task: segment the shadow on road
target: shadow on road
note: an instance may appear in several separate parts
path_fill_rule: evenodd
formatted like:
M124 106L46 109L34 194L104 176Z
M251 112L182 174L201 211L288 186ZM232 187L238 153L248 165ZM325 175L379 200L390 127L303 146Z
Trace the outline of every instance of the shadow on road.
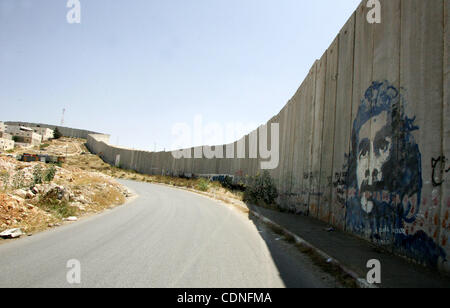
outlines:
M268 249L271 255L272 259L278 270L280 277L287 288L342 288L342 285L337 278L323 271L315 265L308 255L301 253L295 245L286 241L285 237L277 232L258 218L250 213L248 215L249 220L255 225L259 232L261 237L265 242ZM256 206L247 204L250 210Z

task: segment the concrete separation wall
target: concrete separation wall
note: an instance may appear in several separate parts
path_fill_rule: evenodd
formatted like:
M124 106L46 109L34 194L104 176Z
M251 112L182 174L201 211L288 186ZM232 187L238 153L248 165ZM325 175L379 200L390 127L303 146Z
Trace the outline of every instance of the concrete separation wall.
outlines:
M381 24L369 24L366 19L369 9L364 0L341 30L328 49L314 65L296 93L283 109L266 124L269 129L271 123L280 123L280 158L278 168L269 171L279 190L281 207L293 213L312 216L424 265L450 272L449 256L450 252L450 165L449 32L449 14L450 0L381 0ZM261 158L250 158L249 142L256 131L244 137L246 144L244 149L237 140L231 147L234 151L234 159L216 158L190 158L176 159L168 152L156 153L119 148L108 144L109 136L80 130L59 128L65 136L87 138L88 148L109 163L148 174L190 175L228 175L238 178L255 175L260 170ZM188 149L193 155L197 149Z

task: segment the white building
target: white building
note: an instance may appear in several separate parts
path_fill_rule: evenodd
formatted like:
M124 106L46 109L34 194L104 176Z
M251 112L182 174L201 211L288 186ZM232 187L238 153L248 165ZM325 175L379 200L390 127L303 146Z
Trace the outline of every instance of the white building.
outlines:
M13 140L12 135L7 133L3 131L0 131L0 138L9 140Z
M13 140L0 138L0 150L2 151L6 151L14 149L15 142Z
M41 135L34 132L32 128L21 126L7 125L6 127L6 131L7 133L12 135L14 140L18 143L22 143L34 145L38 145L40 144L42 140L42 136Z
M16 141L20 143L24 143L34 145L40 145L42 140L42 136L32 131L23 131L19 132L15 132L17 133L13 134L13 138L17 140Z
M5 126L4 122L0 122L0 132L5 132L6 130L6 124Z
M33 131L38 134L42 136L42 141L46 141L53 138L54 136L54 130L48 128L40 127L32 127Z

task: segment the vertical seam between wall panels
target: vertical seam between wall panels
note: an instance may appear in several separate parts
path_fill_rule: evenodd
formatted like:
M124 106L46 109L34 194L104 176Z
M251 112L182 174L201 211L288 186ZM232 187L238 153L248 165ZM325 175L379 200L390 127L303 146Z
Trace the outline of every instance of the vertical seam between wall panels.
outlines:
M402 99L401 101L402 89L401 71L402 57L402 42L403 38L402 33L403 26L402 21L402 6L403 0L400 0L400 6L399 10L400 18L400 26L399 51L399 62L398 79L398 83L400 95L400 104L399 108L404 108L404 109L406 113L406 106L402 106L403 104ZM399 153L397 153L397 158L396 156L397 162L399 159ZM399 142L397 139L397 147Z
M353 53L352 60L353 58L352 65L352 80L351 89L350 108L351 112L350 113L350 132L348 132L350 135L350 142L347 150L349 154L351 143L351 138L352 128L351 130L352 125L351 121L353 116L353 93L355 77L355 71L354 73L355 63L355 51L356 45L355 47L356 41L355 42L356 36L356 18L357 12L355 12L353 32L353 50L352 55ZM346 224L347 211L346 204L344 204L344 210L345 210L343 226L344 226L343 229L345 232L347 227ZM346 191L345 199L345 203L347 203L348 191L348 174L346 174L346 178L345 180L347 188L345 191ZM348 160L345 164L348 165Z
M443 46L442 71L442 86L443 84L442 93L442 100L441 105L442 103L441 116L441 156L445 157L445 150L444 145L445 137L444 124L445 116L444 112L446 111L445 106L445 100L444 102L445 96L445 65L446 47L445 43L446 37L446 21L445 17L446 7L446 1L442 0L442 25L443 43L442 48ZM437 241L438 247L441 241L442 231L442 225L441 221L443 218L442 213L443 215L444 203L445 203L444 196L445 196L444 191L445 191L444 186L440 186L440 206L439 213L438 236ZM441 170L442 177L440 181L443 182L445 175L445 159L444 160L444 170Z
M308 208L307 212L309 217L310 211L311 194L312 180L312 174L314 159L313 157L314 153L314 140L316 135L315 128L315 114L316 110L317 94L317 73L318 61L316 60L314 64L313 76L314 86L314 91L313 104L312 113L313 115L311 127L312 127L312 132L310 150L310 156L309 173L308 182L309 180L308 195Z
M340 46L340 34L338 34L336 48L336 72L335 79L336 83L334 96L334 100L333 133L333 143L331 161L331 182L332 183L328 184L328 178L327 181L327 185L330 185L329 189L328 189L330 193L330 200L328 206L328 222L330 225L331 221L333 201L333 181L334 159L335 147L334 149L335 144L336 132L336 122L337 98L338 86L339 64L339 56L340 54L339 50Z
M313 114L314 114L312 126L313 132L310 151L310 159L309 182L308 206L308 215L310 211L311 193L311 189L313 185L313 168L314 156L313 158L314 152L314 145L316 136L315 125L315 117L317 105L316 106L317 100L317 85L318 71L318 67L319 61L315 61L314 80L314 97Z
M293 148L291 150L292 156L288 151L288 156L292 157L287 162L291 161L291 169L288 168L287 172L290 179L288 183L290 187L289 186L289 191L288 198L291 198L292 196L293 184L292 186L293 180L293 172L292 172L294 165L294 155L296 135L296 125L295 127L296 119L296 114L294 111L296 107L299 104L295 101L293 101L292 113L293 115L293 123L292 121L291 125L293 128L293 136L292 136L288 136L291 138L292 137L293 142L292 144ZM297 96L298 90L294 95L294 97ZM290 200L289 199L288 204L290 204ZM296 206L295 204L294 202L294 206Z
M328 48L325 54L325 67L324 78L323 99L322 124L322 130L320 140L320 153L321 153L320 157L319 172L318 186L317 199L318 197L317 204L317 217L320 221L320 213L321 193L321 189L322 167L322 160L323 144L325 121L325 108L326 96L325 96L327 84L327 76L328 56ZM334 144L334 139L333 142Z

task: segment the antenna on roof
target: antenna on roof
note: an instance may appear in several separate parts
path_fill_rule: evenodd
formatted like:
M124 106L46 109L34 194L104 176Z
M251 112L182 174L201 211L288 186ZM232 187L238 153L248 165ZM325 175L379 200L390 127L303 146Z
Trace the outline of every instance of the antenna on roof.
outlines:
M64 117L66 109L64 108L63 107L61 122L60 121L60 126L63 126L64 124Z

